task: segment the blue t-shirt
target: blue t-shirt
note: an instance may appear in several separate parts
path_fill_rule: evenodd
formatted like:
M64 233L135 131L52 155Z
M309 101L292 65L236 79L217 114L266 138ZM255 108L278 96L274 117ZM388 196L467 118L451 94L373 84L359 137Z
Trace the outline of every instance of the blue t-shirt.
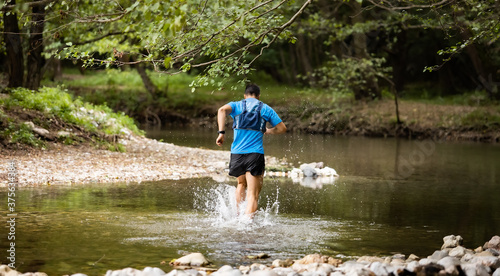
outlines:
M264 154L263 141L263 134L261 131L240 129L234 129L234 139L231 148L231 153L236 154L259 153ZM263 104L261 111L261 116L274 127L282 121L276 112L266 104ZM227 105L230 105L232 109L230 116L233 118L243 112L241 100L236 102L231 102ZM258 107L259 100L252 98L246 98L246 107L247 111L251 111Z

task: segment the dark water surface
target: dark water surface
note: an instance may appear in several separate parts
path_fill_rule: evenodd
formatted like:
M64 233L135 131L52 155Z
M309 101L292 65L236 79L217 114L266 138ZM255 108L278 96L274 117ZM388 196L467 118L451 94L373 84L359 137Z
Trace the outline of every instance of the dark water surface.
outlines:
M420 142L407 140L354 138L287 134L282 136L266 137L265 153L293 163L321 161L337 170L340 176L335 182L315 188L307 187L286 178L266 178L259 205L260 211L253 225L235 218L234 201L234 183L220 183L208 178L187 180L60 187L26 188L17 192L16 261L20 271L43 271L53 276L81 272L90 275L104 274L106 270L132 267L140 269L146 266L156 266L168 271L170 267L159 263L178 257L187 252L202 252L217 265L230 264L235 266L254 262L244 256L265 252L273 258L299 258L308 253L320 253L347 258L365 255L387 256L395 253L414 254L425 257L441 246L443 236L453 234L463 236L465 247L474 248L500 233L500 147L496 145L469 143ZM174 130L149 131L148 136L181 145L216 149L214 130ZM8 228L0 229L1 263L6 263ZM0 202L7 203L7 190L0 189ZM2 220L7 221L7 211L3 206L0 210ZM229 150L230 136L223 150Z

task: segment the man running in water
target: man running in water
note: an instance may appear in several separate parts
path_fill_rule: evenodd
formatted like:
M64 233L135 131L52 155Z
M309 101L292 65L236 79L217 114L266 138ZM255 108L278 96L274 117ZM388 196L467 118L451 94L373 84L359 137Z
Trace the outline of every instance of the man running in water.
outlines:
M221 147L224 142L225 136L225 126L226 118L229 114L234 120L233 126L234 132L234 138L231 148L231 154L229 168L229 175L237 178L236 199L237 209L246 196L247 206L245 214L252 218L257 210L259 194L263 183L263 175L265 168L265 162L263 144L263 135L285 133L287 129L285 125L275 111L266 104L259 101L260 95L260 88L254 84L250 84L245 88L244 100L229 103L218 109L217 119L218 125L218 136L216 140L216 144ZM273 127L267 128L266 123L268 123Z

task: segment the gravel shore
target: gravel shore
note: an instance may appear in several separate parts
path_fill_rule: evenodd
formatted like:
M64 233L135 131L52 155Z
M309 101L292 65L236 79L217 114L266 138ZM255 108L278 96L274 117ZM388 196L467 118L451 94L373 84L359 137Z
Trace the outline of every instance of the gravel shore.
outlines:
M7 187L7 173L8 167L15 163L19 186L60 185L95 183L131 182L155 181L169 179L175 180L188 178L211 177L219 181L227 180L227 171L230 154L228 151L212 150L184 147L142 137L131 136L120 141L126 146L127 152L114 152L92 148L87 146L69 146L58 144L52 144L48 150L16 151L3 151L0 155L0 186ZM267 157L266 162L271 165L275 163L274 158Z

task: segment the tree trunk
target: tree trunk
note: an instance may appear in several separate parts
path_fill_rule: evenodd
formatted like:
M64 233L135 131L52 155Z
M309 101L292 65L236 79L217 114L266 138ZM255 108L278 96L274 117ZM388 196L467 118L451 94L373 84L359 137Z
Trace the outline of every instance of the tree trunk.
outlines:
M139 74L147 91L150 93L154 100L158 98L159 88L155 85L147 74L144 64L140 63L134 66Z
M21 38L18 23L17 14L12 11L9 13L4 12L3 16L4 24L4 35L7 58L7 72L9 76L9 81L7 87L20 87L23 85L24 75L24 62L22 48ZM7 1L7 5L15 5L15 0Z
M43 49L43 36L45 16L45 4L33 6L32 11L33 12L30 30L29 45L28 53L27 58L28 58L27 63L28 74L25 87L33 90L37 90L39 88L42 77L42 73L43 59L42 55Z

